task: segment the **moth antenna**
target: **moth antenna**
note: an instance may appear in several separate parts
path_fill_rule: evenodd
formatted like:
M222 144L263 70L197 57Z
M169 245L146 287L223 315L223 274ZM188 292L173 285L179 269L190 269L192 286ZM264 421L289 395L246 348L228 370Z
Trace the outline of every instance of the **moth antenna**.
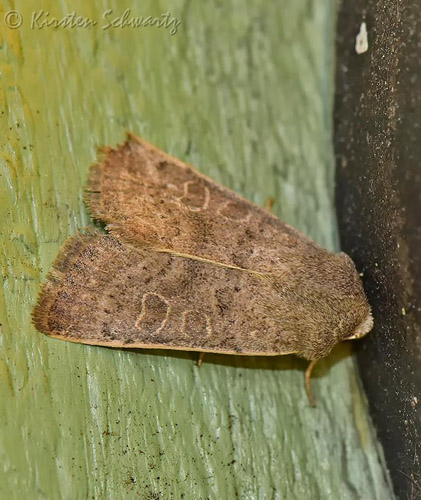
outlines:
M311 388L311 382L310 380L312 371L314 367L318 360L314 358L309 364L306 370L305 375L306 392L311 406L316 408L317 404L317 403L313 395Z

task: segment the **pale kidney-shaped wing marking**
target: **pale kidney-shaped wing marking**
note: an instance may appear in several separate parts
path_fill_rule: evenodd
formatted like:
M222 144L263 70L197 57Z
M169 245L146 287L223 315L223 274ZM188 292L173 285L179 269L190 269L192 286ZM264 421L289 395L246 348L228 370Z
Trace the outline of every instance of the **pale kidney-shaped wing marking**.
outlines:
M108 223L111 232L134 243L146 243L178 252L258 271L271 271L284 262L288 262L291 254L327 253L308 238L269 213L201 174L192 167L168 155L141 139L130 135L127 141L118 147L104 149L100 161L91 167L86 190L86 200L93 216Z
M273 291L259 278L244 271L228 269L208 263L134 247L91 229L87 234L79 234L68 240L43 286L33 317L36 328L49 335L76 342L117 347L161 348L244 354L284 354L292 351L292 339L287 332L283 332L280 324L269 316L262 305L268 302Z
M188 310L183 313L183 317L182 330L185 336L188 337L190 336L192 331L196 331L201 338L206 339L212 335L212 321L211 316L203 312L196 310Z

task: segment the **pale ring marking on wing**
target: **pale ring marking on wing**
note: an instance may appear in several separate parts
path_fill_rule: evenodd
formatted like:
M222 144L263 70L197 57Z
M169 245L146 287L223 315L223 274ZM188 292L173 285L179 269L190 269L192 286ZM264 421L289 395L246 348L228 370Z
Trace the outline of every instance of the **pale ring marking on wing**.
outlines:
M181 203L187 208L192 211L200 211L205 210L208 208L210 197L210 192L208 188L202 184L195 181L187 181L183 184L184 188L184 192L182 197L176 199ZM203 199L202 206L197 206L199 207L192 206L182 200L184 199L188 200L189 194L189 185L198 185L203 189L201 194Z
M146 292L142 297L142 307L141 312L137 319L135 323L135 328L140 328L143 321L148 319L148 309L146 305L146 300L150 297L154 297L152 296L158 297L161 301L165 303L167 307L164 319L162 320L160 325L155 332L157 335L163 329L168 320L169 315L171 310L170 304L168 300L159 294L154 292Z

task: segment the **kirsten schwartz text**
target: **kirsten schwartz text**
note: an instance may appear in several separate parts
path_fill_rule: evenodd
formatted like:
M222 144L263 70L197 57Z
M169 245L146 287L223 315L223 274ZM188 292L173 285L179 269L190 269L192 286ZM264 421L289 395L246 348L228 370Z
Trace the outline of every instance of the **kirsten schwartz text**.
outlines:
M103 12L101 19L94 19L79 15L74 11L62 17L56 17L51 15L49 11L43 10L33 11L31 18L31 29L35 30L39 30L51 28L56 29L88 28L98 26L103 30L131 28L162 28L169 31L170 35L175 35L178 31L181 21L175 17L169 12L164 13L159 16L135 16L129 8L120 14L115 13L113 9L109 9Z

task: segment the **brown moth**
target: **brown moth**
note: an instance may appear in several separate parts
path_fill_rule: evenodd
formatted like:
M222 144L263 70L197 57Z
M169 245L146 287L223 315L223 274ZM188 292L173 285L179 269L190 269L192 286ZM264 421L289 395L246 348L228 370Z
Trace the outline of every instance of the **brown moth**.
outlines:
M33 313L33 321L38 330L50 336L75 342L113 347L166 349L246 355L280 355L293 353L312 361L306 373L307 390L311 401L309 378L315 361L328 355L335 344L343 340L361 337L371 330L373 321L360 278L351 259L345 253L333 254L273 215L206 177L193 168L159 150L142 139L129 134L126 142L118 147L102 149L99 162L91 166L86 189L86 201L93 217L106 223L107 235L90 228L69 239L62 249L43 286Z

